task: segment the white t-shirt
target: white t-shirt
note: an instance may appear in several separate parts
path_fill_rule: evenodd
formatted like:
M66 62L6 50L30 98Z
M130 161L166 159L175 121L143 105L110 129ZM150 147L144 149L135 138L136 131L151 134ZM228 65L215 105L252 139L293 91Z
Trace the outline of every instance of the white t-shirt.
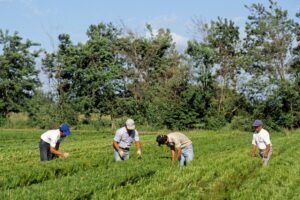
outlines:
M41 135L41 139L47 143L49 143L51 147L55 148L55 147L57 143L62 141L63 137L62 139L60 135L60 130L58 129L54 130L49 130L44 133Z
M256 133L256 131L253 135L252 144L258 146L259 149L266 149L266 147L269 143L272 146L270 139L269 132L264 129L261 129L259 133Z
M135 141L135 142L139 141L139 135L137 130L133 130L132 134L130 136L128 133L126 127L119 128L116 132L114 139L114 141L118 142L119 147L124 148L128 148L130 147L132 142Z
M189 145L192 144L191 140L185 135L180 132L172 132L174 133L170 133L166 136L168 136L168 138L170 145L174 145L176 149L177 148L184 148Z

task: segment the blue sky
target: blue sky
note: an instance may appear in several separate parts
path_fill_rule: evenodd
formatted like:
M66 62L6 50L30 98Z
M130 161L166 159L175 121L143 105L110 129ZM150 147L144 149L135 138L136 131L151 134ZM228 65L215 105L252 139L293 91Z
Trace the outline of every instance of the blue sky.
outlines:
M42 48L50 51L54 50L57 43L57 36L61 33L69 33L72 39L75 43L86 40L86 30L90 24L96 24L100 22L112 22L116 25L120 25L123 23L131 29L142 35L145 30L145 23L151 23L154 29L163 28L170 28L173 34L174 39L179 45L183 45L189 39L194 38L194 30L192 27L192 18L200 18L205 21L209 21L215 19L219 16L229 18L236 22L239 26L243 27L249 13L244 5L249 5L253 3L260 3L267 4L268 0L174 0L110 0L105 1L97 0L88 0L84 1L74 0L0 0L0 29L7 29L11 32L18 31L22 37L31 39L32 41L41 43ZM279 0L279 5L283 8L289 11L290 16L294 16L296 12L300 12L300 0Z
M233 20L242 30L247 18L249 11L243 6L257 3L268 4L268 0L165 0L105 0L107 1L99 0L50 0L0 0L0 29L12 32L17 31L24 38L40 43L42 48L48 51L56 50L57 46L57 36L61 33L67 33L71 35L71 39L74 43L87 41L86 32L90 24L97 24L100 22L111 22L115 25L120 26L124 24L135 32L141 35L145 34L145 24L150 23L155 31L160 28L168 28L172 31L173 40L176 42L178 50L183 51L188 40L195 37L195 30L193 27L192 19L198 18L206 22L214 20L219 16ZM290 16L294 17L296 13L300 11L300 0L279 0L279 5L283 8L289 11ZM43 83L43 89L48 91L50 87L45 74L41 70L40 78ZM40 61L38 61L37 68L41 68Z

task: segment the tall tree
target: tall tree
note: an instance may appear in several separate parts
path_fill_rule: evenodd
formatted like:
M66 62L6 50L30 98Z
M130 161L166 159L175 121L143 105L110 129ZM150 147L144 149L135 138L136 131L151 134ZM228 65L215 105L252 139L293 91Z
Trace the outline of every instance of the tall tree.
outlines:
M121 34L121 30L110 23L108 24L101 23L97 25L91 25L87 31L88 39L87 43L84 45L82 59L77 73L75 78L76 88L74 88L80 101L83 99L91 101L91 103L87 110L90 110L99 114L100 116L104 114L110 115L112 119L117 115L117 100L118 96L122 96L123 92L124 92L122 80L122 59L118 52L119 38Z
M271 0L269 0L269 7L265 8L262 4L253 4L250 6L246 6L250 12L245 28L246 36L244 45L251 62L245 69L248 72L256 78L265 77L262 79L268 79L272 85L287 78L289 66L288 63L291 53L292 44L294 37L294 21L288 17L288 12L279 7L277 3Z
M196 81L201 84L200 85L203 90L204 91L208 90L212 85L214 77L213 76L212 70L214 66L216 55L215 49L212 48L207 44L203 42L199 42L195 40L191 40L193 41L188 41L188 47L187 45L186 53L190 56L193 68L195 69L196 77Z
M176 50L174 42L173 42L170 30L160 29L157 32L152 30L151 26L147 24L147 29L150 37L141 37L135 34L130 34L123 38L120 52L124 57L126 62L125 66L127 70L126 73L126 84L127 88L133 95L135 102L135 109L140 117L141 118L146 121L152 123L163 120L166 109L171 98L170 95L174 94L171 89L173 84L181 84L180 74L184 76L184 71L180 72L180 70L184 70L184 66L180 64L181 57ZM177 77L177 83L173 82L175 77Z
M23 39L16 31L14 34L10 35L8 31L0 30L0 46L2 49L0 56L0 116L6 116L10 112L15 112L24 111L25 106L28 101L32 98L35 93L37 87L40 86L40 82L38 76L39 71L36 68L36 64L35 60L39 54L39 50L33 52L31 48L39 45L29 40L23 41Z
M121 92L120 86L121 74L121 60L118 55L117 51L117 41L121 31L111 24L101 23L97 25L91 25L87 31L88 41L84 44L73 45L68 34L61 34L59 37L60 43L58 51L47 55L43 61L45 68L49 75L57 80L57 89L59 97L59 105L72 105L72 108L88 116L92 113L98 113L100 116L106 114L113 116L115 107L116 107L115 102L118 92ZM66 107L62 106L61 111Z
M80 54L81 50L80 46L73 45L69 35L67 34L61 34L58 36L59 42L58 51L50 53L46 53L45 57L42 59L43 69L48 75L53 84L54 90L53 94L57 103L56 118L58 124L64 121L68 121L70 123L75 123L77 118L75 110L76 110L76 106L74 104L72 105L73 98L76 96L72 88L74 84L74 78L76 67L79 62Z
M202 43L199 47L201 48L200 57L208 64L213 64L213 67L215 67L216 71L215 77L217 78L219 85L218 92L216 93L217 97L217 114L224 114L228 111L226 107L227 101L231 101L229 93L230 94L229 90L237 91L237 84L238 76L240 72L240 62L239 58L240 54L240 48L241 42L239 36L239 29L232 21L227 19L223 19L219 17L217 21L210 21L212 22L204 25L204 29L206 33Z
M300 24L298 23L295 24L296 28L295 30L296 36L296 45L293 49L293 59L291 63L291 71L290 71L292 75L296 80L298 83L299 85L300 83ZM300 19L300 12L295 15Z

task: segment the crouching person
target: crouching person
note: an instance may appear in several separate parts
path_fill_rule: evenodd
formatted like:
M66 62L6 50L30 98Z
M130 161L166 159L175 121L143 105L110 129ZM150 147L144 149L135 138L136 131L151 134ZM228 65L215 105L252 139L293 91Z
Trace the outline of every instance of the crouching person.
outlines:
M140 159L141 155L141 145L138 132L135 128L135 125L133 120L132 119L128 119L125 124L125 126L117 130L114 138L112 144L113 144L114 152L114 156L116 161L123 161L129 159L129 152L131 144L134 140L136 146L137 154Z
M59 149L60 144L63 139L71 134L70 131L69 126L66 124L61 124L59 128L60 129L53 130L49 130L42 134L40 140L39 146L40 150L40 157L41 161L47 161L55 159L57 157L68 157L69 155L68 153L64 152L60 152Z
M170 147L171 153L171 159L174 163L178 159L180 166L183 166L192 161L194 156L192 142L189 138L182 133L180 132L172 132L174 133L170 133L167 135L161 135L157 136L156 140L159 146L165 144Z

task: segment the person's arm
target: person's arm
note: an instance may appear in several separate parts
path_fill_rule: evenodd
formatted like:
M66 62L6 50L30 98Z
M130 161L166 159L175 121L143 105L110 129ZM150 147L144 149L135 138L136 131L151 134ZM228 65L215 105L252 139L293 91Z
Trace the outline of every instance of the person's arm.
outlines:
M177 160L180 160L182 152L182 150L179 146L179 148L177 148Z
M266 144L266 149L264 154L264 158L267 158L270 150L270 144L268 144L267 146Z
M125 151L124 153L120 147L119 148L119 144L121 141L122 137L122 133L119 131L117 131L114 138L112 143L114 148L119 154L122 158L123 157L125 156Z
M264 136L264 142L266 145L266 149L264 154L264 158L267 158L270 150L271 144L270 137L268 132L266 132Z
M59 151L54 148L55 147L50 146L50 151L51 153L56 155L60 157L64 157L64 153Z
M124 158L125 154L121 149L118 144L118 141L117 143L114 139L112 143L113 145L113 146L118 153L119 153L122 158L123 156Z
M172 144L170 147L171 153L171 159L174 163L175 159L175 148Z
M252 144L252 154L251 154L254 158L256 154L256 145L254 144Z
M133 130L135 131L134 138L136 149L137 155L140 156L141 156L141 144L138 131L137 130Z
M136 141L135 144L137 152L137 155L140 156L141 156L141 142L140 141Z
M55 148L57 150L59 150L60 142L57 142Z
M254 157L255 157L256 153L256 147L255 134L253 134L252 143L252 149L251 156Z

